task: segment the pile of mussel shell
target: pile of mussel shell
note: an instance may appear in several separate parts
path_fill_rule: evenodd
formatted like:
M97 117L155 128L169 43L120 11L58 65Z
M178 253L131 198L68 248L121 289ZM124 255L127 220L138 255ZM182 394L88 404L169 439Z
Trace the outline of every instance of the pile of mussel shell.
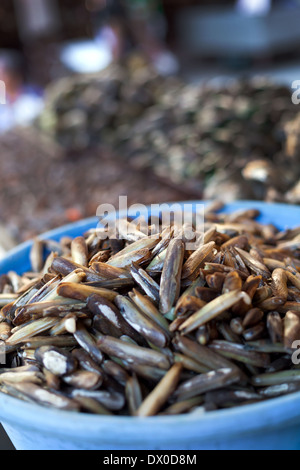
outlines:
M38 121L38 126L47 132L66 149L79 151L101 145L107 146L118 157L129 162L135 169L149 169L166 182L186 188L192 193L209 199L222 196L225 200L252 199L298 203L300 199L299 181L300 171L297 139L299 127L298 107L293 104L291 89L271 82L263 78L227 81L220 87L211 82L202 85L188 84L178 78L160 76L142 59L135 56L122 65L114 64L98 74L67 78L52 85L48 91L45 109Z

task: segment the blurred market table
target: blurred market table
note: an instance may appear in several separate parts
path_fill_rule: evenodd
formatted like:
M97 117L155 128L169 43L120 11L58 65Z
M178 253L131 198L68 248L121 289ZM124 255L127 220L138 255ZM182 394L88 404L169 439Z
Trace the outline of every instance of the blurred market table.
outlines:
M119 195L127 195L129 204L138 203L147 204L187 199L188 194L179 188L173 188L159 181L148 172L134 171L127 163L102 150L89 150L79 154L64 155L58 147L30 128L12 131L0 137L1 152L0 167L1 180L0 191L0 245L5 250L10 249L14 243L29 239L52 228L84 218L96 215L97 207L103 203L109 203L118 208Z

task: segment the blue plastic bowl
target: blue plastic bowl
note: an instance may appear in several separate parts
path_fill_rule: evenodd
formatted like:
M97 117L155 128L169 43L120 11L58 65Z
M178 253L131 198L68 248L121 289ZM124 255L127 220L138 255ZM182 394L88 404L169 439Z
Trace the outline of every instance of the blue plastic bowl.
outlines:
M300 450L300 392L288 396L252 405L200 415L185 415L173 417L136 418L126 417L106 417L58 411L23 402L0 393L0 419L17 450L196 450L209 449L242 450L247 449L270 450ZM243 208L258 208L261 212L261 222L275 224L281 229L292 228L300 225L300 207L254 202L241 202L228 205L224 211L229 212ZM8 254L0 264L0 274L13 270L21 273L30 268L29 255L31 243L25 243ZM49 232L44 237L58 240L63 236L77 236L97 225L97 219L93 218Z

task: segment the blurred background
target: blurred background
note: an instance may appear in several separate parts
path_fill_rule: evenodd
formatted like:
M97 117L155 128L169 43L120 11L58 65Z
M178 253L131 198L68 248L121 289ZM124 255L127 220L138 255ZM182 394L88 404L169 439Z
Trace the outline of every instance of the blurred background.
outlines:
M104 202L117 203L119 194L127 194L130 202L148 203L197 198L248 199L263 199L298 203L300 199L298 152L298 106L292 104L292 82L300 78L299 46L300 42L300 2L296 0L235 0L229 1L179 0L2 0L0 7L0 119L0 255L15 244L47 229L94 214L98 205Z
M300 204L300 94L292 83L300 78L300 0L0 0L0 257L16 244L51 228L86 217L95 215L97 206L102 203L118 204L119 195L128 195L129 203L152 203L200 198L229 200L240 199L257 199Z

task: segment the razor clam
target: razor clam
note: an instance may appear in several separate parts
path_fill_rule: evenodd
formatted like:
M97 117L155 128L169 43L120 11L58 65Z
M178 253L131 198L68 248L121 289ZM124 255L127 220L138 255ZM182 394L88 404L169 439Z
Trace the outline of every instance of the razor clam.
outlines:
M225 294L234 291L241 291L243 286L243 284L242 280L237 271L232 271L225 277L223 287L223 294Z
M2 319L6 319L12 321L14 320L15 311L20 307L21 307L25 305L33 299L37 292L39 292L40 288L44 285L42 281L40 281L13 302L3 307L1 311L1 317Z
M300 303L300 291L299 291L294 288L289 288L288 291L288 301L292 301L295 302Z
M192 398L187 400L179 401L178 401L166 409L161 415L176 415L186 413L195 408L203 404L204 402L204 398L202 397L195 397L197 398Z
M234 250L235 250L239 253L246 265L253 273L257 275L261 275L263 278L267 279L271 277L271 274L268 268L263 264L254 258L247 252L238 247L235 247Z
M170 369L164 377L159 383L156 387L148 396L137 410L136 414L141 417L152 416L156 415L167 401L172 394L176 389L179 381L182 370L182 364L177 363Z
M10 384L21 384L29 382L30 383L39 385L43 383L43 376L44 375L39 372L35 371L26 371L22 372L5 372L0 374L0 385L4 383L5 384L9 383Z
M189 357L198 363L199 363L200 367L205 368L207 373L212 370L217 370L223 368L237 369L237 367L231 362L207 347L203 346L188 338L177 335L173 342L176 348L183 354Z
M142 336L147 340L152 343L157 347L164 348L167 344L168 339L166 335L163 330L153 320L146 316L132 303L130 299L122 296L118 296L115 300L116 304L120 310L122 315L129 324L133 328Z
M110 290L120 289L124 289L132 287L134 284L134 280L131 278L118 278L120 279L115 279L105 280L98 282L89 283L85 283L85 287L95 288L112 289Z
M93 318L93 329L103 335L113 336L114 337L118 338L122 335L122 331L114 326L112 323L103 316L99 315L95 315Z
M239 318L233 318L230 323L230 327L231 329L234 334L239 336L243 334L244 332L244 328L242 320Z
M119 251L116 255L111 258L111 260L122 257L126 255L130 255L132 253L136 253L142 251L142 250L146 250L150 251L155 248L159 241L159 239L157 238L148 237L130 244L121 251ZM110 263L107 264L111 265ZM114 266L113 263L112 266ZM130 266L131 262L129 265Z
M8 323L4 322L3 322L1 323L0 324L0 341L5 341L11 336L11 332L12 328Z
M103 371L109 376L110 376L123 386L125 386L128 380L129 380L129 376L125 369L121 366L115 362L111 360L107 360L103 362L102 367Z
M175 315L177 316L185 313L184 308L186 296L192 296L197 295L197 289L205 286L206 282L205 277L204 279L200 277L192 283L190 287L188 287L179 299L177 303L176 302Z
M279 372L282 371L286 370L290 368L292 364L291 357L288 355L284 356L282 356L271 363L266 372L271 373Z
M163 269L167 255L168 250L167 248L161 252L154 258L146 269L147 272L151 274L161 273L163 270Z
M282 343L273 343L269 340L256 340L258 341L254 341L248 342L245 346L246 350L259 352L269 354L284 354L288 352Z
M119 411L124 407L125 403L125 397L119 393L111 391L94 391L88 390L76 389L71 392L71 397L76 400L79 398L88 398L93 399L100 403L109 410L115 411Z
M118 268L111 266L110 266L106 263L100 262L96 262L92 264L91 265L91 269L92 269L103 278L103 280L127 279L131 279L131 275L129 271L123 268Z
M253 300L254 304L258 304L262 303L272 297L272 290L270 286L262 286L264 287L257 288L257 289L254 295Z
M155 322L159 327L163 329L164 333L169 337L170 334L169 329L169 324L167 320L160 313L152 302L148 297L144 296L137 290L133 288L133 292L129 292L129 297L144 315L145 315Z
M71 274L79 269L81 271L85 274L86 280L88 282L99 282L103 279L97 273L79 264L73 262L65 258L61 257L56 257L53 261L50 269L61 276L65 277Z
M77 316L74 314L69 314L66 318L65 316L64 322L65 328L68 333L73 334L76 332L77 326Z
M23 383L19 384L14 384L10 386L17 392L33 401L45 406L50 406L62 410L79 411L79 405L73 400L57 392L49 391L43 388L32 383Z
M284 371L273 373L269 373L256 376L252 378L252 384L256 387L267 387L280 385L285 384L297 383L300 382L300 370L290 370L288 371Z
M75 333L77 327L76 324L76 318L74 317L69 318L68 316L64 318L60 320L59 320L57 324L53 326L49 332L49 336L56 337L60 335L64 335L68 333L72 333L71 334Z
M278 306L275 310L281 314L285 314L289 311L292 311L296 313L300 314L300 303L293 301L289 302L289 301L284 304L280 306Z
M34 349L26 348L25 348L20 351L19 351L18 355L21 359L22 357L22 363L26 364L25 365L34 363L35 364L36 364L35 351Z
M207 244L202 246L195 251L186 262L183 267L182 272L182 279L185 279L191 276L196 270L200 268L207 258L212 252L215 246L215 242L210 242Z
M288 311L284 319L284 344L287 349L293 348L293 346L294 342L299 341L300 335L300 318L297 314L292 311Z
M162 231L161 235L161 239L157 244L152 250L152 256L155 257L160 253L166 250L168 246L171 239L173 238L174 234L174 227L167 227Z
M18 299L18 294L14 294L12 293L10 294L0 294L0 308L4 307L10 304L14 301Z
M61 283L61 279L59 274L51 279L43 286L38 291L30 300L29 304L37 302L49 302L58 299L59 297L57 293L57 288ZM68 275L65 279L78 283L83 280L85 276L83 272L79 270L75 270ZM18 315L22 315L23 311L22 309L18 309Z
M160 309L161 313L166 314L170 311L179 298L180 292L180 281L181 277L184 254L184 243L180 240L175 239L171 241L167 250L167 253L162 273L161 281L160 294Z
M206 275L206 281L209 287L218 291L221 292L223 288L224 282L226 278L226 274L225 273L221 273L217 272L212 274Z
M10 279L8 275L7 274L3 274L1 275L0 276L0 293L2 294L9 293L13 293L13 289L14 290Z
M62 379L66 384L72 387L77 389L92 390L97 390L103 384L103 379L101 375L96 372L86 371L77 371L69 375L65 375Z
M300 388L300 384L296 383L284 383L286 384L274 385L261 390L259 390L259 394L265 399L275 398L278 397L297 392L299 392Z
M103 355L96 345L96 342L92 335L89 333L83 325L79 324L74 335L75 338L78 343L96 362L101 364L103 360Z
M60 377L68 374L72 374L76 370L77 366L77 362L73 355L63 350L56 347L50 346L44 346L39 348L35 352L35 358L40 364L54 375Z
M191 332L219 316L222 313L229 309L242 300L249 304L249 309L251 305L251 300L245 292L233 291L229 293L224 294L211 302L205 306L200 310L193 315L180 326L179 330L183 332L183 334L187 334Z
M131 415L132 416L136 416L141 405L143 400L141 388L138 379L136 375L135 374L131 377L129 377L126 383L125 392L126 399L128 404L129 411Z
M227 341L219 340L215 340L211 343L210 348L227 358L243 363L252 365L257 367L266 368L270 365L270 358L267 354L263 353L259 353L252 351L247 350L246 346L239 344L235 344Z
M91 413L98 415L110 416L113 414L105 408L101 403L93 398L90 398L90 397L77 394L73 399L73 400L79 404L81 408Z
M111 256L113 256L120 252L120 251L124 249L125 242L121 239L117 239L111 238L109 241L109 248Z
M206 346L209 342L211 338L210 332L210 328L206 325L205 325L201 327L196 331L196 338L199 344L203 346Z
M246 279L247 278L249 273L244 271L240 270L240 266L234 267L226 266L222 264L218 263L209 262L205 262L205 268L206 274L212 274L216 272L223 273L229 273L235 271L239 274L242 279Z
M263 261L267 268L271 271L275 270L276 269L285 269L286 267L286 263L275 259L269 258L264 258Z
M0 385L0 392L6 394L23 401L29 403L34 404L37 402L36 401L33 396L31 399L28 395L17 389L15 385L7 383L5 384Z
M225 321L221 321L216 323L217 330L224 339L229 342L232 343L242 344L242 340L241 340L240 336L233 332L232 328Z
M236 222L243 221L246 219L255 219L260 215L260 211L256 209L241 209L232 213L227 216L227 221L235 223Z
M299 291L300 289L300 274L298 273L293 274L293 273L288 270L286 270L285 273L287 277L289 282L295 286Z
M74 337L72 336L67 335L63 336L36 336L30 339L24 343L24 347L26 348L33 349L37 349L43 346L53 346L59 348L71 348L77 345L77 343Z
M44 264L44 267L42 273L44 275L48 273L49 273L51 267L54 260L58 255L58 253L52 252L51 252L49 256L47 258Z
M208 392L205 397L206 402L211 403L219 407L226 407L230 404L239 405L237 404L250 401L253 402L260 401L264 398L262 396L252 391L244 390L238 390L234 391L226 389Z
M294 251L299 250L300 246L300 235L298 235L291 241L283 242L278 244L278 249L284 251L288 250L289 251Z
M30 303L38 302L42 300L45 301L49 298L51 301L53 296L54 300L57 296L56 289L60 283L61 279L59 275L58 275L51 279L39 289L37 293L31 298ZM76 276L79 282L83 278L80 276Z
M131 266L133 262L139 265L145 263L151 259L151 254L150 249L147 248L135 251L131 251L128 253L122 255L118 254L107 262L107 264L113 267L122 268L127 268Z
M221 249L225 251L232 247L244 249L248 246L249 241L247 236L245 235L239 235L239 236L231 238L221 246Z
M123 335L126 335L138 342L140 341L140 336L136 331L123 317L120 312L114 304L108 300L100 296L96 295L92 295L88 300L87 304L90 310L94 315L94 326L97 330L99 324L101 329L101 317L112 324L116 336L119 337Z
M283 299L284 303L287 301L288 297L288 288L287 284L288 278L286 271L282 269L275 269L272 274L273 287L273 293L274 297L278 297Z
M88 317L88 313L86 308L86 304L75 300L61 298L61 299L52 301L40 302L29 304L16 310L15 314L14 325L18 326L31 320L36 320L40 318L47 317L63 317L71 313L75 314L82 317Z
M260 303L256 304L257 307L268 312L271 311L275 311L279 309L281 307L285 305L285 300L281 297L271 297Z
M31 266L34 272L38 273L39 272L43 269L44 263L43 255L44 247L44 243L42 240L36 239L33 243L30 253L30 258Z
M135 364L128 364L127 366L127 370L133 372L134 372L140 377L145 379L150 382L152 382L155 384L159 382L165 375L167 371L165 368L165 370L145 365Z
M165 355L161 353L156 351L131 344L125 342L111 337L103 337L98 340L98 345L101 351L109 355L125 360L128 364L145 365L156 367L167 371L170 366L170 363L168 359Z
M31 338L45 332L49 330L60 321L55 318L42 318L44 319L37 320L29 323L29 324L22 327L6 340L6 345L13 346L22 343L27 342Z
M272 312L268 314L267 319L267 326L271 340L275 345L278 342L283 342L284 327L283 326L282 320L280 316L277 312Z
M96 294L108 299L108 300L113 301L117 297L116 293L110 290L102 288L98 288L87 286L82 284L78 285L78 284L64 282L58 287L57 291L58 295L62 297L74 299L80 301L86 301L87 298L94 294Z
M198 374L205 373L208 371L207 367L200 365L200 363L189 357L182 354L176 353L174 356L175 363L183 364L181 365L185 368L183 369L189 370Z
M26 365L27 366L23 366L7 368L0 369L0 374L7 373L12 373L31 372L39 372L39 367L38 367L31 365L30 366Z
M95 372L99 374L97 375L102 375L102 370L100 366L95 362L85 350L81 349L73 349L72 354L76 359L78 362L81 368L85 370L91 372Z
M134 223L130 223L129 221L125 219L120 219L122 220L119 220L117 225L118 231L120 238L125 240L129 242L137 242L144 239L144 238L148 238L146 234L140 231Z
M247 293L249 297L250 297L252 301L256 295L259 288L259 287L263 281L263 280L262 276L256 276L252 275L248 277L243 286L243 291ZM271 296L272 292L270 288L269 287L268 293L269 291L269 296ZM258 301L260 300L259 298Z
M244 318L242 322L242 325L244 329L248 328L249 327L257 325L258 323L262 321L264 317L264 313L261 309L255 308L254 308L250 310L249 311Z
M221 369L196 376L180 385L176 391L176 396L181 400L185 400L193 398L204 394L210 391L226 387L235 383L239 381L240 378L236 370L228 369Z
M151 298L154 302L158 304L160 299L160 287L147 273L147 272L142 269L138 266L133 263L132 262L131 270L131 274L136 283L142 288L147 296Z
M78 237L73 240L72 239L71 248L71 253L72 259L74 263L79 264L86 267L88 266L88 248L85 239L82 237Z
M247 341L254 341L259 339L263 337L264 335L265 330L266 330L264 322L261 322L253 327L248 329L244 331L243 336L246 342Z
M184 315L185 316L190 313L194 313L200 310L205 307L207 303L203 300L197 297L191 296L186 296L183 302L182 301L181 312L182 312L180 316L178 316L178 320L179 319Z

